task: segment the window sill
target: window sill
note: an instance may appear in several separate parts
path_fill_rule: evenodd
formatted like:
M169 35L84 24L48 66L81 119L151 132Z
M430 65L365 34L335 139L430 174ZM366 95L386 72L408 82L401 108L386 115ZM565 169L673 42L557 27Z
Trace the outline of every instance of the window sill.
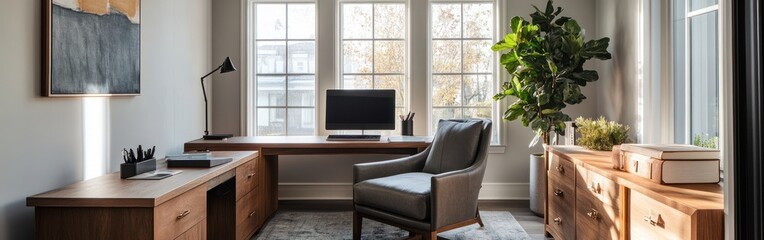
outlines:
M488 151L489 154L504 154L506 150L506 146L504 145L490 145Z

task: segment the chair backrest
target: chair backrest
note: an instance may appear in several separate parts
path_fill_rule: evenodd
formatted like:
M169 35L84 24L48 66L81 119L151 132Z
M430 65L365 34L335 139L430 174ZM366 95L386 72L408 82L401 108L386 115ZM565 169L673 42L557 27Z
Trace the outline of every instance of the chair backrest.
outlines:
M438 130L433 140L423 171L428 173L437 174L464 169L473 165L479 157L485 158L490 140L491 136L491 121L487 119L467 119L463 120L440 120L438 124Z

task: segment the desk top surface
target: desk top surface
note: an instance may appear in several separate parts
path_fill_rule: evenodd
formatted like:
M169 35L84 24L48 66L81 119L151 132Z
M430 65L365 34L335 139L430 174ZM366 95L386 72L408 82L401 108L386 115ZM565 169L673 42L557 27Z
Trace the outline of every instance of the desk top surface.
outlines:
M582 166L589 170L597 173L631 189L637 191L663 203L691 215L696 210L718 210L720 211L724 209L724 196L721 184L686 184L662 185L629 173L613 169L611 158L613 153L606 151L592 151L576 146L549 146L549 151L559 155L563 158L573 161L576 165Z
M224 140L207 140L199 139L185 143L186 150L199 148L203 149L212 145L215 149L252 149L260 147L267 148L424 148L430 145L431 137L427 141L393 142L389 141L388 137L382 136L380 141L327 141L325 136L256 136L252 137L235 137Z
M234 169L238 166L257 157L258 153L254 151L239 151L235 152L212 152L214 157L230 157L234 159L230 162L211 168L171 168L171 170L182 170L182 173L160 180L131 180L121 179L119 171L91 179L79 182L50 191L32 196L27 198L27 206L44 207L150 207L157 206L183 193L201 185L218 176Z

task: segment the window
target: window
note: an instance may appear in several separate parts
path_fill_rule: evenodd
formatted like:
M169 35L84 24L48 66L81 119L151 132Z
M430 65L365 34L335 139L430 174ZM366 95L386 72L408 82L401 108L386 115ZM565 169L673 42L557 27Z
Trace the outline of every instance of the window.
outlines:
M406 32L407 27L406 22L407 16L405 3L386 3L341 3L340 7L341 13L340 28L341 32L340 45L341 78L340 87L344 89L395 89L397 94L396 105L396 115L404 114L406 103L406 81L407 77L406 70L407 63ZM396 121L396 133L400 130L400 122Z
M495 64L498 60L490 48L496 41L499 32L496 27L500 7L505 5L504 1L492 0L398 0L339 0L329 1L307 0L248 0L247 47L248 51L245 69L247 75L246 130L248 134L261 136L308 135L321 135L336 134L320 125L323 120L319 103L327 89L396 89L396 114L403 115L410 111L416 112L415 123L415 134L434 134L437 120L443 118L468 118L477 117L494 119L493 144L499 144L499 129L502 124L497 113L498 103L493 101L499 74ZM400 135L400 121L396 121L396 129L391 131L368 131L369 134ZM341 131L354 134L358 131Z
M435 133L439 119L462 118L486 118L493 119L494 105L493 96L496 83L494 65L495 59L490 47L495 43L494 20L494 4L490 2L471 2L457 3L431 3L430 51L431 59L430 91L431 95L431 134ZM495 129L492 143L498 143Z
M255 91L256 121L255 134L263 136L306 135L314 135L316 127L315 101L316 97L315 42L315 20L316 8L314 3L254 3L254 10L255 62Z
M720 80L719 67L720 63L719 44L719 3L715 0L674 0L673 5L673 37L674 107L674 138L676 143L691 144L714 148L718 148L719 130L719 86Z

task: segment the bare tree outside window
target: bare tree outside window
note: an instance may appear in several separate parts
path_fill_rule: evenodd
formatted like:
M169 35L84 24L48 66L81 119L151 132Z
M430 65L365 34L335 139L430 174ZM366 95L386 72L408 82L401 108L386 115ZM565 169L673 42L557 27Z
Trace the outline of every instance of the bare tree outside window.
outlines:
M493 68L494 57L491 48L494 42L494 6L492 2L480 3L473 2L457 3L431 3L431 39L430 46L432 59L431 94L431 123L432 135L437 129L437 122L441 119L464 118L486 118L493 119L493 104L492 97L494 93L495 80ZM491 143L498 143L496 130Z
M407 77L406 68L407 64L406 53L406 24L407 16L405 3L342 3L340 8L341 12L341 70L342 74L341 89L396 89L396 115L404 114L406 103L406 85ZM400 134L400 123L396 123L396 130L379 132L380 134L389 135Z

